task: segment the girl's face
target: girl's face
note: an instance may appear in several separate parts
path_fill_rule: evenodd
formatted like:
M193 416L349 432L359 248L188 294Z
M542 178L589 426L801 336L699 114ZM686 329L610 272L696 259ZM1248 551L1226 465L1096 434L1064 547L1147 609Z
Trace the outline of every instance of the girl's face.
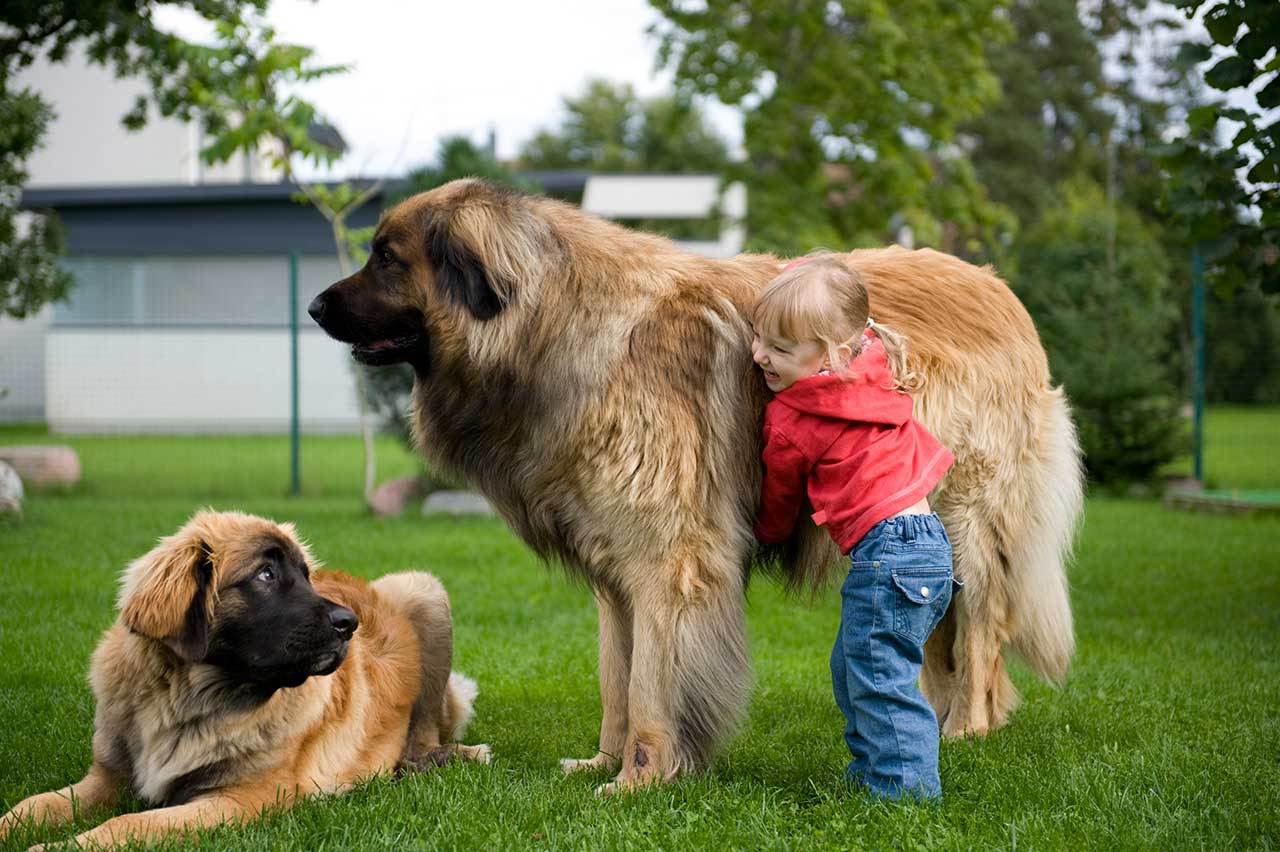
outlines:
M790 386L800 379L813 375L826 367L826 355L822 346L816 341L798 342L763 334L757 329L752 344L753 360L762 369L767 387L776 393Z

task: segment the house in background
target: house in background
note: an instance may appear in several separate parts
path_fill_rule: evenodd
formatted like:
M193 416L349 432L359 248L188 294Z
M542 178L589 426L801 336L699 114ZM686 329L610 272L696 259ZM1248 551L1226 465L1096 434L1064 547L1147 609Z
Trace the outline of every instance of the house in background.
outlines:
M198 154L205 141L196 125L154 117L140 132L128 132L120 120L146 88L143 81L116 78L110 70L89 63L82 52L73 48L63 63L38 61L18 75L17 86L29 85L53 105L55 114L40 147L27 162L30 175L23 202L27 208L44 209L40 193L61 188L91 189L134 187L226 185L255 181L277 181L279 177L265 156L247 156L217 167L205 167ZM53 354L51 331L67 307L50 306L22 322L0 317L0 421L44 421L48 419L50 395L48 365ZM99 287L92 270L85 274L76 266L84 262L73 254L67 263L77 275L76 300L95 300Z
M298 252L298 303L302 426L312 430L350 430L357 426L357 409L347 347L328 338L305 315L309 299L340 277L329 226L316 211L293 200L295 189L286 183L174 186L135 186L29 190L22 203L56 212L67 230L68 254L65 263L78 280L68 302L51 306L37 351L43 351L43 418L54 431L258 432L288 429L291 409L290 252ZM352 218L354 227L374 223L379 211L376 201ZM7 382L5 366L0 365L0 384Z
M298 252L300 421L306 431L354 431L359 423L349 348L325 336L304 313L311 298L340 277L329 224L315 210L294 200L295 189L265 168L263 157L209 170L199 167L200 134L178 122L157 121L133 135L118 124L139 89L136 82L117 80L97 66L67 64L34 69L31 83L55 103L59 114L44 150L32 162L32 179L21 199L26 209L55 211L68 232L67 266L77 279L69 300L23 322L0 321L0 411L0 421L42 421L56 432L284 432L291 424L290 252ZM527 175L554 196L579 199L587 211L622 220L700 219L719 209L726 220L741 221L745 213L745 189L735 185L722 194L715 175L595 175L583 172L550 172ZM688 250L728 257L742 249L741 227L720 228L717 239L686 242ZM353 228L374 224L384 204L400 187L390 184L351 218Z

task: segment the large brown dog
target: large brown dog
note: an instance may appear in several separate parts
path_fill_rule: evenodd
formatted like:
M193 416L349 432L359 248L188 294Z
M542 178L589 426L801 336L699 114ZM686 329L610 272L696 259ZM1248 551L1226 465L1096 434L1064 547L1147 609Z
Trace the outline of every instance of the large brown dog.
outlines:
M571 565L591 582L599 608L602 721L599 753L592 759L563 761L565 770L622 764L613 789L672 775L705 763L743 710L750 679L742 607L760 479L760 423L767 392L751 361L748 315L756 293L780 268L773 256L745 256L723 262L690 255L664 239L627 230L553 200L514 193L466 179L408 199L382 218L365 267L321 293L308 309L317 322L367 364L411 363L417 371L413 408L418 445L433 464L462 475L490 499L515 531L540 555ZM912 337L912 368L926 380L915 413L955 454L958 462L931 497L954 542L957 574L967 585L927 648L925 687L947 734L980 733L1004 723L1017 698L1001 657L1009 643L1044 677L1063 677L1074 646L1064 564L1081 506L1082 476L1073 428L1063 394L1051 386L1047 362L1031 320L1008 288L990 272L936 252L893 249L854 251L847 259L870 286L873 316ZM793 582L820 581L842 562L826 534L807 520L777 558Z
M455 756L488 762L488 747L453 744L471 716L475 683L451 672L452 634L448 597L431 574L408 572L384 576L371 584L334 572L310 573L314 559L289 526L242 514L204 511L125 571L118 621L106 631L93 656L90 679L97 703L92 766L82 782L25 799L0 820L0 838L25 818L40 823L66 823L78 812L111 807L125 787L159 808L115 817L75 838L81 845L105 845L252 818L269 806L288 806L304 795L341 792L359 780L399 768L426 768Z

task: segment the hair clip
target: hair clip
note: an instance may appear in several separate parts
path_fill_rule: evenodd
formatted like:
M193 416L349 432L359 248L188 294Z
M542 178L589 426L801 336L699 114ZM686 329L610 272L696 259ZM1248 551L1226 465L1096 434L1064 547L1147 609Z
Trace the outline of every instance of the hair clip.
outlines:
M805 256L793 260L785 264L782 271L785 272L793 268L804 265L812 261L814 258L809 256Z

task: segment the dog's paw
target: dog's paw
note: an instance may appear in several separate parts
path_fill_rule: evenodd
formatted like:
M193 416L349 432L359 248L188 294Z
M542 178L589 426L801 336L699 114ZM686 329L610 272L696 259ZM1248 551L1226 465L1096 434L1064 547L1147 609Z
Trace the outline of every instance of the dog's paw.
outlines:
M572 774L582 772L588 772L600 770L616 771L620 761L610 755L601 752L589 759L582 759L564 758L559 761L560 770L565 774Z
M597 797L607 797L635 793L647 788L663 784L674 780L674 773L664 776L654 772L648 772L638 773L633 769L625 770L611 781L596 787L594 792Z
M661 783L661 779L654 777L630 780L621 780L617 779L597 786L594 791L595 796L601 798L611 797L617 795L624 795L636 793L648 787Z
M984 737L988 732L988 726L984 724L974 724L961 714L953 712L949 714L945 722L940 725L940 733L944 739L955 740Z
M401 773L408 773L428 771L459 760L488 764L492 763L492 749L488 744L468 745L457 743L451 743L429 749L423 752L403 757L396 770Z

